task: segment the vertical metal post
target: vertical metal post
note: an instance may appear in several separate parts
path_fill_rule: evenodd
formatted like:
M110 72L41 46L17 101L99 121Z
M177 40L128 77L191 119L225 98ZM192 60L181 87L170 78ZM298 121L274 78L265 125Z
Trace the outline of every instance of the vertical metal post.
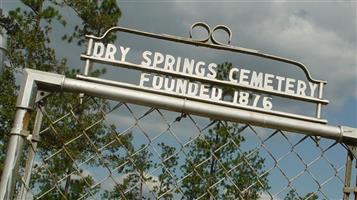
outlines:
M90 73L91 67L92 64L90 59L86 59L84 68L83 73L83 75L87 76ZM91 37L89 40L87 49L86 54L87 55L89 56L91 54L93 45L93 40ZM80 102L81 103L83 102L84 94L85 93L81 93L79 94Z
M33 131L31 137L32 135L33 140L31 140L31 144L29 147L29 152L27 157L25 169L21 187L20 191L17 196L17 200L26 200L28 190L30 183L31 174L33 166L36 151L37 147L37 138L39 138L39 133L41 128L43 116L43 113L41 112L41 108L37 108L36 119L35 119Z
M354 199L357 200L357 176L356 174L355 185L355 186L353 190L354 194ZM355 164L355 169L357 169L357 161Z
M0 76L3 73L5 65L6 51L7 51L6 44L6 35L0 34Z
M348 200L351 192L350 184L351 184L352 165L353 156L351 152L349 151L347 151L347 156L345 172L345 176L343 192L343 200Z
M316 118L320 118L319 119L321 118L321 114L322 104L320 103L318 103L316 109ZM325 83L321 82L319 84L319 88L318 92L319 90L318 98L321 99L323 98L323 88L324 84ZM316 142L317 146L318 146L321 139L321 136L316 136L315 139L316 137Z
M91 67L91 63L90 59L87 59L85 62L85 66L84 68L83 75L87 76L89 74ZM89 56L91 54L93 45L93 40L91 37L89 40L87 49L86 54L87 55Z
M15 119L13 124L13 128L11 130L9 142L7 147L6 158L4 165L4 168L2 174L0 186L0 199L3 200L13 199L14 189L15 189L16 177L18 169L18 166L22 151L24 138L27 135L28 131L27 131L30 119L30 110L25 108L18 108L16 112Z
M22 151L24 139L33 140L28 131L28 127L30 119L30 114L33 109L35 100L36 100L36 95L41 84L45 84L47 87L51 87L51 91L56 91L61 90L62 85L65 78L63 75L49 73L27 69L23 70L23 78L21 86L17 100L17 108L16 113L7 148L6 157L2 174L0 185L0 200L4 200L13 199L15 186L19 163Z
M320 103L317 104L316 113L316 118L321 118L321 110L322 104ZM319 93L318 98L321 99L322 99L323 95L323 87L324 83L322 82L320 82L319 87Z

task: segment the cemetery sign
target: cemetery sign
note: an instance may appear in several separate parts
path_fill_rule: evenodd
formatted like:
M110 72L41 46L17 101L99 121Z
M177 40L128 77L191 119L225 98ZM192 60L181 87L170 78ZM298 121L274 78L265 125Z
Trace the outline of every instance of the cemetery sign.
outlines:
M326 81L316 80L312 78L306 66L296 61L272 55L261 53L255 50L238 47L229 45L233 34L227 26L219 25L212 29L206 24L202 22L198 22L191 26L190 33L190 38L186 38L162 34L156 34L120 27L114 27L105 32L102 37L90 36L86 36L89 40L86 53L81 55L81 59L86 61L85 67L83 75L78 75L78 79L84 79L95 82L104 82L108 84L125 86L137 90L141 90L173 96L202 101L224 106L241 108L247 110L315 122L320 123L327 123L326 119L321 119L321 109L322 105L328 104L328 100L323 99L323 88ZM247 54L293 65L300 68L306 76L306 80L295 79L290 77L261 72L242 67L232 67L226 73L226 80L218 79L219 63L211 62L190 57L185 57L178 55L173 55L163 52L146 49L142 49L138 59L140 62L134 63L127 60L129 54L131 54L131 47L127 46L117 45L103 41L111 33L115 31L180 43L242 54ZM137 70L141 72L137 85L91 77L88 76L90 68L93 63L102 63ZM316 108L315 116L308 116L275 110L274 96L315 104ZM200 39L194 39L191 32L198 28L204 28L207 32L207 37ZM219 41L215 38L214 34L218 29L227 33L228 39L227 44ZM230 98L225 98L225 89L230 88Z

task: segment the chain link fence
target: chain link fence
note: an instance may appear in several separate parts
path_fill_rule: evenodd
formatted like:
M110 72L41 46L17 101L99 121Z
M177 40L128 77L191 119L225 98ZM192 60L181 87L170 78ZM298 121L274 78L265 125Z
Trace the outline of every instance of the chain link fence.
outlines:
M37 115L33 125L31 142L27 142L20 168L19 179L16 185L16 194L18 198L31 199L282 199L286 200L305 199L342 199L345 182L345 170L347 146L329 139L321 139L305 135L257 127L249 125L216 120L121 102L110 101L88 96L84 96L83 102L79 103L78 95L61 94L48 97L37 103Z

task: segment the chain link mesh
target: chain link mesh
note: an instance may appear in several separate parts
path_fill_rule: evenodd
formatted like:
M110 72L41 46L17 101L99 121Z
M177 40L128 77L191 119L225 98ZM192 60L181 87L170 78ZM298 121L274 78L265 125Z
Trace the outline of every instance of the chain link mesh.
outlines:
M216 120L121 102L110 101L87 96L81 105L74 95L69 97L63 95L48 98L45 103L38 104L38 111L43 117L39 142L29 143L21 169L20 180L17 185L17 192L25 191L26 199L287 199L341 199L344 182L346 146L332 140L322 139L318 141L315 137L243 124ZM65 98L70 98L63 102L78 102L55 106ZM25 169L26 164L32 163L32 169ZM29 184L26 183L26 174L30 174ZM35 156L29 156L32 151Z

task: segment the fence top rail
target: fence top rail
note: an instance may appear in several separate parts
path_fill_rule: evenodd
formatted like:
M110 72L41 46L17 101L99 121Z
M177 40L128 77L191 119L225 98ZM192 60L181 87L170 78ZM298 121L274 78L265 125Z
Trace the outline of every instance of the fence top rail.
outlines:
M152 92L135 90L125 87L119 85L113 86L109 84L97 83L69 78L61 75L29 69L25 69L24 80L20 90L21 92L18 98L18 103L17 107L22 108L27 108L23 104L27 102L28 109L33 103L34 99L29 98L28 95L33 96L38 90L42 90L51 92L58 91L62 92L81 93L98 97L153 107L179 112L188 113L211 118L246 123L263 127L279 129L309 135L319 136L331 139L348 144L357 145L357 129L343 126L333 126L281 116L276 116L268 114L245 110L238 108L225 107L214 103L204 102L197 101L193 99L185 99L173 96L168 96Z

